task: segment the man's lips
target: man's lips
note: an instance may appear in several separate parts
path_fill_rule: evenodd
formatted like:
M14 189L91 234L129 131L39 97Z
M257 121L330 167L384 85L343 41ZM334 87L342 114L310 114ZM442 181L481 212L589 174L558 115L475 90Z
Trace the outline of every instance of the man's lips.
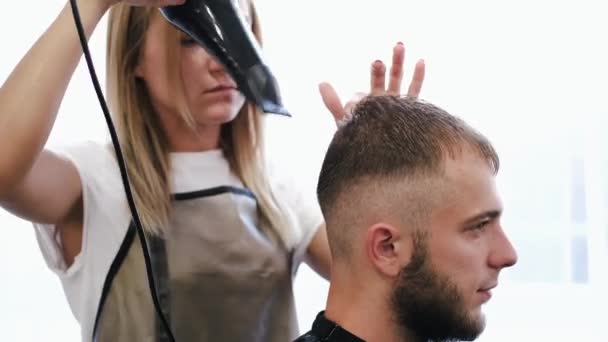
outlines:
M497 285L498 284L495 284L485 287L479 289L478 291L490 291L496 287Z
M485 287L482 288L477 291L483 298L483 301L484 303L490 300L492 296L491 290L497 286L497 284L493 284L493 285Z

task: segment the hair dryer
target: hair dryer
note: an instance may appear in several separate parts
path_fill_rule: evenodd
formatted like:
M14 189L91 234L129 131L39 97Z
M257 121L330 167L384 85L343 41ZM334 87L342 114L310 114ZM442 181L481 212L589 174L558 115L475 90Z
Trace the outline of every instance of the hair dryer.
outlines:
M291 116L283 106L276 80L263 60L258 43L250 29L246 25L233 0L187 0L183 5L162 7L160 10L164 17L173 25L187 34L194 40L201 45L220 62L235 81L239 89L249 101L254 103L265 112Z

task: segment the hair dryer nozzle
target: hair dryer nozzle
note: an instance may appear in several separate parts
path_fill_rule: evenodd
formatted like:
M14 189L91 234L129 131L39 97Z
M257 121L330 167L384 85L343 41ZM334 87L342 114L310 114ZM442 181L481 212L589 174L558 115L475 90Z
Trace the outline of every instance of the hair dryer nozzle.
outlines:
M232 0L187 0L184 4L176 6L168 6L160 9L164 17L172 24L184 32L201 45L221 63L237 84L239 89L249 101L257 105L263 112L291 116L283 106L278 85L268 66L263 61L258 42L244 22Z

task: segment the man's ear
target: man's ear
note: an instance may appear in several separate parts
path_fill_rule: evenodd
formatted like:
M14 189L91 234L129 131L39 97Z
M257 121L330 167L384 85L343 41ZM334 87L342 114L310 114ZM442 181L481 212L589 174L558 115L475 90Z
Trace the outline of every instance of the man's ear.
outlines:
M394 277L398 276L402 269L410 261L413 251L413 242L411 234L406 234L392 225L384 223L378 223L369 227L366 234L365 243L366 253L371 264L375 267L377 271L389 277Z

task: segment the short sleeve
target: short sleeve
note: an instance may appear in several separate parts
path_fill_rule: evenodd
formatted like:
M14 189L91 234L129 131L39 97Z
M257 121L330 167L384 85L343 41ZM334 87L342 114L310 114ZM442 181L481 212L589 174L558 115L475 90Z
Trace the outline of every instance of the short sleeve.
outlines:
M307 249L315 234L324 221L316 195L315 186L306 182L298 182L286 170L282 170L274 166L270 166L269 171L273 188L277 193L278 197L296 222L294 229L297 229L297 234L298 238L293 250L292 266L294 274L298 267L305 258Z
M57 233L56 226L52 224L42 224L34 222L35 234L43 257L48 267L61 278L68 277L76 272L83 264L83 257L87 252L89 233L91 226L96 226L100 216L108 209L112 211L115 203L119 206L120 198L114 198L112 194L117 192L110 190L116 186L116 164L110 151L106 146L93 142L89 142L67 147L53 152L70 161L76 168L79 175L83 191L83 241L81 251L70 267L67 267L63 257L61 242Z

